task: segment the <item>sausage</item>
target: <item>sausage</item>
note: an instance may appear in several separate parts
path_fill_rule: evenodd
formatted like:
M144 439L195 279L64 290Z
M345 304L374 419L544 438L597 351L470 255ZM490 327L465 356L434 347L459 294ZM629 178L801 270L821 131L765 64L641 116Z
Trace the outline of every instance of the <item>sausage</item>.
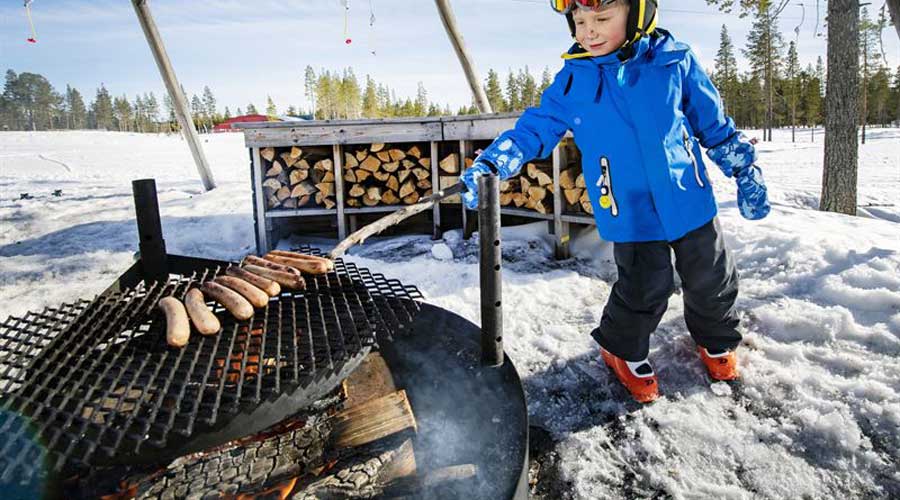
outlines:
M281 288L278 282L272 280L247 271L236 266L229 266L226 270L227 275L242 279L247 282L252 284L263 291L271 297L277 296L281 293Z
M209 335L217 333L222 328L219 319L212 313L211 309L207 306L202 292L198 288L193 288L187 292L184 301L188 316L198 332L203 335Z
M260 308L265 307L268 303L269 297L265 292L250 283L239 278L228 276L219 276L214 279L215 282L227 287L239 293L250 302L253 307Z
M268 261L290 267L304 273L315 275L327 274L329 271L329 267L325 262L319 261L286 257L269 253L264 256L264 259Z
M249 272L275 281L287 289L300 290L305 289L305 282L303 278L292 273L284 272L264 267L253 265L245 265L243 269Z
M164 312L166 319L166 340L169 345L175 347L184 347L188 342L190 334L190 325L185 307L179 299L169 296L159 300L158 307Z
M247 255L243 261L244 267L249 264L291 274L300 277L302 273L300 271L291 267L273 262L253 255Z
M330 271L334 269L334 262L332 259L318 256L289 251L279 250L272 250L268 254L277 256L303 260L308 260L323 263L328 269Z
M205 294L221 304L238 320L246 320L253 316L254 312L253 306L243 297L238 293L222 285L212 282L205 282L201 287L201 291Z

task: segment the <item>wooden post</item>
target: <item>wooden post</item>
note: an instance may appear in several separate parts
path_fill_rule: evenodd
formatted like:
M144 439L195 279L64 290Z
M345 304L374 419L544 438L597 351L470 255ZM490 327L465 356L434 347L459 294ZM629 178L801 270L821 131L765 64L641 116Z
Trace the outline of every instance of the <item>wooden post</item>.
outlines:
M554 206L553 215L553 229L555 248L555 258L559 260L570 258L569 243L569 224L561 219L563 210L565 205L560 184L560 173L567 165L567 157L564 142L560 141L553 150L552 157L552 168L554 189L552 194Z
M149 45L175 109L175 113L195 161L199 173L206 191L214 189L216 185L208 163L202 149L197 132L190 114L186 98L183 93L176 77L154 20L148 6L148 0L132 0L132 4Z
M465 46L462 36L459 30L449 2L449 0L435 0L442 22L447 32L449 38L456 52L473 93L477 107L481 113L494 113L482 85L473 61Z
M441 190L440 181L439 161L440 163L439 146L438 141L431 141L430 145L431 167L431 174L433 189L436 191ZM443 230L441 226L441 202L439 201L433 205L433 231L432 240L438 240L443 238Z
M345 211L345 197L343 173L343 147L336 143L333 147L333 165L335 181L336 197L337 222L338 228L338 241L344 240L347 236Z
M267 206L262 184L264 175L262 171L260 150L257 146L251 149L251 178L254 197L253 201L256 232L257 251L259 255L263 255L271 249L269 245L270 241L269 234L269 220L266 216Z

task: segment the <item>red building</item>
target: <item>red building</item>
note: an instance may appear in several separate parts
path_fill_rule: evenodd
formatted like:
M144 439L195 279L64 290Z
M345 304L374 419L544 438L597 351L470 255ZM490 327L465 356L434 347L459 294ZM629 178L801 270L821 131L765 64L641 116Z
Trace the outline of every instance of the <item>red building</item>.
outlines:
M231 125L235 123L252 122L263 122L270 121L266 115L254 114L250 115L244 115L231 118L217 125L213 129L213 133L226 132L239 132L239 130L231 127Z

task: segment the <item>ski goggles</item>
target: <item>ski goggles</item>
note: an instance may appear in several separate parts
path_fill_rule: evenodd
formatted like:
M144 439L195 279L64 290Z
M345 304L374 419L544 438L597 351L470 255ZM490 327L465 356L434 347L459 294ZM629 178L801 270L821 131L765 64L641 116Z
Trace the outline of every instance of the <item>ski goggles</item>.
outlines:
M568 14L573 11L576 7L586 10L594 10L604 5L613 4L616 0L550 0L551 8L556 12L560 14Z

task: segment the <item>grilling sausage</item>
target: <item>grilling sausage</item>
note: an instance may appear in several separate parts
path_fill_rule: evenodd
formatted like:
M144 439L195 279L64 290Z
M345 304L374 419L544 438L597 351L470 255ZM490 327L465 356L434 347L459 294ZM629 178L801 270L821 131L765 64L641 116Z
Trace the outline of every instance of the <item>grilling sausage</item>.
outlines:
M245 268L248 264L286 273L300 277L302 273L298 270L288 266L280 264L253 255L249 255L244 258L243 264Z
M201 287L202 292L221 304L238 320L246 320L253 316L254 312L253 306L242 296L238 293L222 285L212 282L205 282Z
M176 298L169 296L159 300L158 307L164 312L166 319L166 340L169 345L175 347L183 347L187 344L190 334L190 326L185 306Z
M227 287L239 293L245 298L256 308L261 308L267 306L270 297L262 290L242 279L230 276L219 276L214 279L215 282Z
M329 271L334 270L334 261L331 259L312 255L289 251L279 250L273 250L268 253L271 255L290 258L294 259L307 260L315 262L319 262L325 265Z
M292 268L304 273L315 275L327 274L334 267L332 262L330 268L326 260L328 259L317 260L293 258L269 253L264 256L265 260Z
M209 335L217 333L221 328L220 320L212 313L211 309L207 306L202 292L198 288L193 288L187 292L184 301L188 316L198 332L203 335Z
M275 281L284 287L289 289L300 290L305 289L305 282L303 278L293 273L279 271L270 268L253 265L244 265L244 270L262 277L270 279Z
M273 297L279 295L281 291L281 288L278 282L247 271L236 266L229 266L226 270L226 274L243 280L254 285L265 292L268 296Z

